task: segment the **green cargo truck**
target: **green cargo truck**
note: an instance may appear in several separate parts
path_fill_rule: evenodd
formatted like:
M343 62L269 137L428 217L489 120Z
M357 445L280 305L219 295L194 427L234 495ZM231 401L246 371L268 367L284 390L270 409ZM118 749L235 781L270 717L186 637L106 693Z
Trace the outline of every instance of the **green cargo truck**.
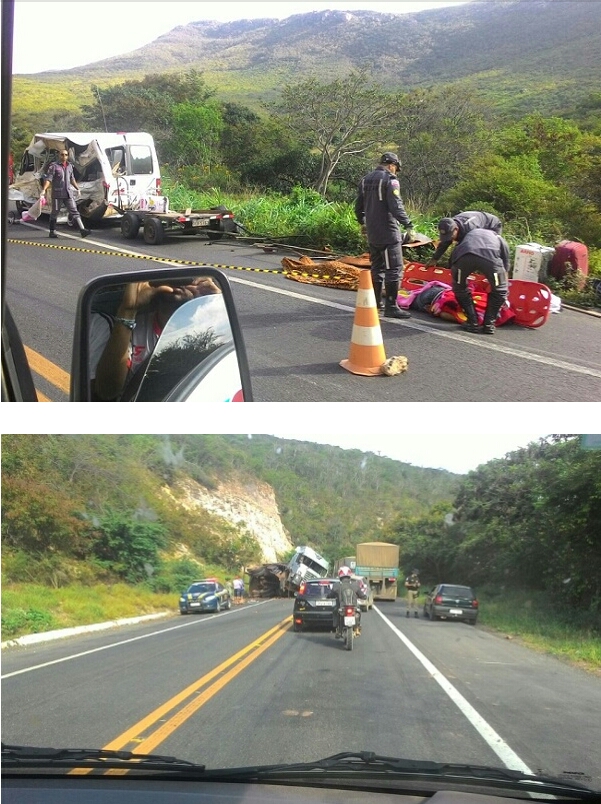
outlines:
M375 600L395 600L397 596L397 586L398 582L400 550L398 545L384 542L359 543L356 547L356 565L353 572L367 579L372 589Z

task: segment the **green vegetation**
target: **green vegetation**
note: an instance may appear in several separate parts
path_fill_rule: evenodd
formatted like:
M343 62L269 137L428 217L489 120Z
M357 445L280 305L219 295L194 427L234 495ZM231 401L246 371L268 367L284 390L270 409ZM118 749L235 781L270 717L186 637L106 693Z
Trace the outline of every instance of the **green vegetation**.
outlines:
M243 525L237 527L199 506L193 509L174 503L191 481L213 490L226 479L254 477L273 486L285 527L297 543L308 543L335 557L358 541L365 540L393 516L399 503L417 516L435 502L453 496L459 478L445 471L416 468L372 455L268 437L172 435L116 436L4 435L2 441L3 501L2 538L2 566L5 583L40 582L56 589L75 584L143 582L157 591L180 590L184 580L213 565L225 573L259 560L258 544Z
M148 130L155 138L172 209L224 205L231 207L247 233L304 247L356 254L367 250L352 212L357 184L385 149L401 153L403 199L419 231L435 237L437 218L477 207L501 216L509 246L533 241L549 247L564 239L585 242L589 250L589 278L572 275L548 284L567 304L601 308L601 108L592 36L599 18L598 4L577 2L569 4L544 3L534 14L526 4L471 4L457 9L423 12L410 27L386 28L379 13L295 15L276 27L242 21L218 28L224 35L216 37L201 24L178 29L161 38L163 73L150 73L158 44L81 70L14 78L13 149L16 161L35 130ZM568 46L565 31L571 31L578 48Z
M282 521L295 544L309 544L331 560L353 553L358 541L385 540L400 544L402 571L419 566L423 589L445 578L475 586L482 601L481 624L586 665L599 667L601 650L601 557L596 544L601 527L601 452L582 449L578 436L551 436L479 467L464 477L440 470L418 468L369 453L259 435L5 435L2 439L2 638L156 611L175 610L177 594L195 578L214 575L224 581L244 567L260 561L257 544L244 525L237 527L200 507L178 504L185 490L193 492L195 482L211 490L226 482L267 483L273 488Z
M580 624L575 623L573 616L554 610L549 604L548 596L542 592L506 591L501 595L497 589L485 587L477 591L482 608L479 618L479 624L502 633L508 638L518 638L525 644L535 649L570 661L587 669L601 672L601 639L599 631L583 618Z
M173 594L157 594L147 587L116 584L71 585L60 589L53 589L41 584L12 584L2 592L2 639L5 640L25 635L137 616L174 609L177 605L177 596Z
M475 586L494 586L500 600L505 593L528 590L528 595L540 594L553 616L576 628L586 627L599 638L601 634L601 554L598 549L598 535L601 529L601 452L581 449L579 437L553 437L483 465L466 476L451 506L434 506L425 517L400 517L390 530L391 538L400 544L405 566L419 566L424 584L443 578L455 578L455 582Z

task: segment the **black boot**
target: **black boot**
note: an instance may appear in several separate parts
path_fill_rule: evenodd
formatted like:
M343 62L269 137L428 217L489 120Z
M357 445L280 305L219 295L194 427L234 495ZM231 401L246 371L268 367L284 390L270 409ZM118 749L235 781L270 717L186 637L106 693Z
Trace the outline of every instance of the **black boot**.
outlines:
M57 238L57 235L55 231L55 221L51 218L49 225L49 238Z
M90 233L91 235L91 230L85 228L82 220L80 216L79 215L76 219L78 226L80 230L80 235L82 238L86 238Z
M498 296L494 293L489 293L487 304L483 322L483 334L494 335L495 333L495 321L504 302L504 297Z
M462 294L455 293L458 302L466 315L467 321L460 326L465 332L475 333L479 332L479 327L478 320L471 292L467 291Z
M378 311L382 311L384 308L384 303L382 297L382 291L383 283L380 281L373 281L373 285L376 303L376 308L377 306Z
M385 292L386 296L383 316L398 319L407 319L411 317L409 312L400 308L397 303L400 282L396 281L397 282L385 282Z

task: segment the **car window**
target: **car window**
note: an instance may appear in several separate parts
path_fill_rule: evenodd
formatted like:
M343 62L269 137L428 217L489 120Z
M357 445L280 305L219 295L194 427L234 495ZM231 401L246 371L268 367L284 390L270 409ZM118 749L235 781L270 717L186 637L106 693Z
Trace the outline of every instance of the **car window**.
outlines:
M321 598L326 598L337 584L333 583L320 583L318 584L307 584L304 591L304 597Z
M474 597L472 589L468 587L463 586L451 585L443 585L440 590L442 594L453 596L470 597Z

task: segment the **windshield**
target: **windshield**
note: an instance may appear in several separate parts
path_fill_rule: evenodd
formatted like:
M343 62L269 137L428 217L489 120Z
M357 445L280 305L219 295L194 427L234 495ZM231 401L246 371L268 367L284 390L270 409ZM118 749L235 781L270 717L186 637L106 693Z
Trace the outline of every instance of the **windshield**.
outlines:
M450 436L397 437L388 442L392 457L377 454L376 442L347 435L348 450L326 444L320 436L154 434L2 436L2 739L12 745L111 750L176 757L211 769L310 761L342 752L367 752L414 761L485 766L553 776L601 788L598 745L601 698L597 585L601 570L597 539L601 453L579 436L518 437L523 446L507 454L492 436L481 436L461 453L472 465L463 473L451 469L457 454ZM300 539L334 565L354 554L370 569L370 604L342 617L329 596L340 583L333 577L295 587L290 562ZM337 638L337 627L349 629L354 639ZM206 572L216 580L193 580Z
M214 584L204 584L192 584L187 591L191 594L197 594L209 592L214 592L216 588Z

